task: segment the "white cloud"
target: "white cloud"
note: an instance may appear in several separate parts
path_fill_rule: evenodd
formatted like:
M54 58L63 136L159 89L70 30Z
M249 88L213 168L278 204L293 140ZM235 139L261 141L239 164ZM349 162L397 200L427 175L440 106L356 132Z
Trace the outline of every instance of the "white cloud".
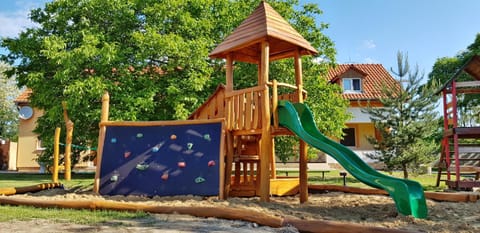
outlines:
M21 10L23 11L18 11L10 13L2 12L0 14L0 25L2 25L0 28L0 37L17 37L20 32L29 27L35 26L34 25L34 23L28 18L29 11L27 11Z
M375 59L368 57L364 59L364 63L369 64L379 64L380 62Z
M374 41L372 40L364 40L362 44L362 48L368 49L372 49L376 48L376 45Z
M8 7L2 7L0 10L0 37L17 37L19 33L27 28L34 27L35 25L29 18L30 11L35 8L43 6L46 2L51 0L16 0L12 3L9 3Z

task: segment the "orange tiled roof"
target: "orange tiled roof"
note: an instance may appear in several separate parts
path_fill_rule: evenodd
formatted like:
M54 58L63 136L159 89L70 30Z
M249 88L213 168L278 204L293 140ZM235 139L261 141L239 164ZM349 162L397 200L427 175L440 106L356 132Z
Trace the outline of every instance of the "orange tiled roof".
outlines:
M358 93L343 93L342 96L347 99L352 100L377 100L382 97L381 90L382 84L385 84L390 87L399 87L399 84L381 64L341 64L333 68L328 71L328 80L333 83L341 84L341 78L356 77L362 78L362 91Z
M18 104L21 103L29 103L29 98L32 93L32 90L29 88L27 88L13 101Z

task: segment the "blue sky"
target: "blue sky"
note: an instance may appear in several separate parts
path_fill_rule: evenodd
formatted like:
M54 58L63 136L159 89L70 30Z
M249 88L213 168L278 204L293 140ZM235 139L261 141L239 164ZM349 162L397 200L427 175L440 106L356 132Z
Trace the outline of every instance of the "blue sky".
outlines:
M300 0L301 4L308 2L317 2L324 13L316 21L330 24L329 28L325 32L335 43L337 51L337 62L342 63L381 63L388 69L396 66L396 51L408 52L410 64L418 64L420 69L427 75L437 58L448 56L453 56L473 43L476 34L480 32L478 24L478 13L480 6L480 0L463 0L459 1L451 0ZM9 36L15 36L20 31L33 25L27 18L29 9L42 6L47 0L0 0L0 37ZM6 51L0 50L1 54Z
M408 53L410 65L418 64L420 71L424 71L427 77L437 58L446 57L452 57L473 43L476 35L480 30L478 15L480 8L480 0L463 0L459 1L451 0L299 0L303 3L308 2L318 3L324 14L318 18L316 22L324 22L329 24L329 28L324 32L335 42L338 63L381 63L388 71L392 66L396 71L396 52L400 51Z

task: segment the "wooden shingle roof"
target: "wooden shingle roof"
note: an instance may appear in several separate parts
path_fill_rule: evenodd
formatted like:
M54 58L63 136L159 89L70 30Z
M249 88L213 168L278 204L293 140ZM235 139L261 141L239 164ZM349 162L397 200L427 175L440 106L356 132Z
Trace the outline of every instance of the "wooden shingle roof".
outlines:
M381 64L339 64L335 68L329 69L327 78L330 82L340 84L342 78L350 78L354 76L351 76L357 74L362 80L362 91L357 93L355 92L347 92L342 94L343 97L350 100L379 100L382 96L382 85L386 85L389 87L400 87L399 84Z
M291 57L294 51L298 48L301 55L316 54L317 50L313 47L277 12L267 3L262 1L253 13L246 19L220 44L209 54L210 58L226 58L227 54L231 53L234 60L253 63L258 63L260 58L259 43L263 41L268 41L270 46L270 60L274 60L284 58Z
M31 94L32 94L32 90L29 88L26 89L18 96L17 97L14 101L14 103L19 104L25 103L29 103L29 99Z

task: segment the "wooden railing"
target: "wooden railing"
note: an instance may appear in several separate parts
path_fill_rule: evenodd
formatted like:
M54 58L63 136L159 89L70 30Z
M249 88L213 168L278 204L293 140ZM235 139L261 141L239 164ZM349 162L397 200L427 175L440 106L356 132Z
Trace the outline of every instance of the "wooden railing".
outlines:
M279 99L280 100L287 100L291 102L303 102L303 101L306 97L307 93L306 91L302 89L300 94L299 92L299 88L296 86L284 83L279 83L275 80L272 82L267 83L272 86L272 94L271 107L273 115L274 128L278 128L279 127L278 118L277 108ZM287 92L289 93L279 95L278 92L279 87L292 89L295 91L293 92Z
M266 86L258 86L254 87L240 90L236 90L225 94L226 105L227 111L227 129L230 130L245 131L245 133L251 132L255 132L261 128L262 112L262 98L265 94L265 92L269 88Z

